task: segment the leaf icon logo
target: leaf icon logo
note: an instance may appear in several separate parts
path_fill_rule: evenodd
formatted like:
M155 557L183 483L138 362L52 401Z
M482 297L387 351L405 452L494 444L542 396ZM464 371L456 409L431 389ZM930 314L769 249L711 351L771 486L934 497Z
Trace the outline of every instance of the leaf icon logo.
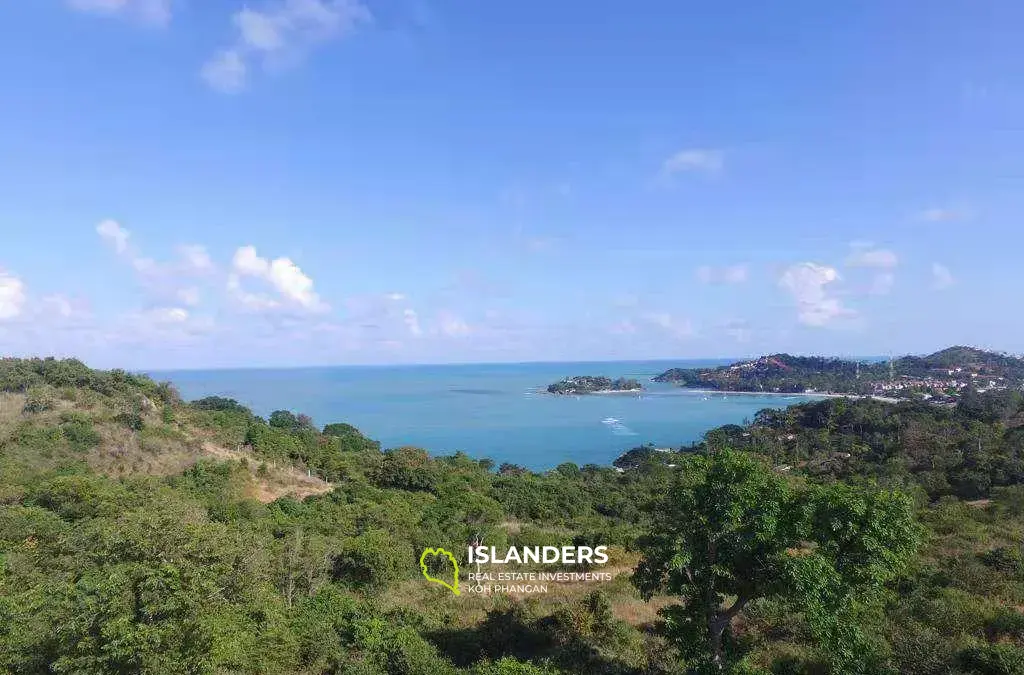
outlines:
M450 589L456 596L460 595L459 584L459 567L456 559L453 554L442 548L428 548L423 551L419 562L422 573L428 582L436 583ZM451 564L453 569L453 584L449 584L443 580L430 575L427 566L427 555L434 556L442 555L447 557Z

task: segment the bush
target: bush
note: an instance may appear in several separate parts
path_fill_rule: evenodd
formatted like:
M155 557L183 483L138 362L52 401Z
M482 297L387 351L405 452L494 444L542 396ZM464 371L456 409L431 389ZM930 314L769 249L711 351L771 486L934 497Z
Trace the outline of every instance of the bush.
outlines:
M347 539L334 562L333 576L336 581L373 590L378 590L403 577L414 568L415 561L410 546L391 534L382 530L371 530L361 535Z
M251 411L233 399L214 396L193 401L190 405L197 410L212 411L238 412L251 415Z
M436 468L426 452L418 448L405 447L389 451L383 456L381 464L372 477L373 482L381 487L398 489L410 491L432 491L436 488L438 480Z
M114 420L128 428L135 431L141 431L145 425L143 418L138 412L124 411L115 416Z
M22 412L28 414L40 413L54 409L56 405L56 400L52 391L47 388L41 387L37 387L29 390L23 408Z
M1011 547L1001 546L985 552L980 555L980 559L984 564L1008 575L1015 576L1024 576L1024 558L1019 547Z
M92 424L91 420L74 418L64 421L60 426L61 432L72 448L79 451L86 451L99 445L101 441L101 437Z
M959 661L962 667L973 673L980 675L1024 675L1024 649L1010 644L996 644L979 646L966 649L961 652Z

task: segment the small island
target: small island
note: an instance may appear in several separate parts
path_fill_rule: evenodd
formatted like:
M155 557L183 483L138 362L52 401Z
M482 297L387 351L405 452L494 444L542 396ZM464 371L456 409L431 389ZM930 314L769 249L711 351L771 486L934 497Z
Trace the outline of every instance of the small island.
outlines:
M623 378L613 379L602 376L577 376L566 378L547 387L547 392L552 394L567 395L574 395L598 393L623 393L641 391L643 387L638 380Z

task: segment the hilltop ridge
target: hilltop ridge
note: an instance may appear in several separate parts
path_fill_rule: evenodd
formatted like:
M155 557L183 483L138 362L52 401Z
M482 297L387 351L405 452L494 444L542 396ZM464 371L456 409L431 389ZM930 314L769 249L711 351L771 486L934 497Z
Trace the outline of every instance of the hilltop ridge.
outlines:
M702 388L726 391L748 391L790 393L815 392L892 396L902 398L918 397L953 400L966 390L982 391L1020 388L1024 383L1024 359L1001 353L964 346L953 346L926 356L906 356L890 361L874 362L856 361L837 358L797 356L783 353L773 354L714 368L687 369L675 368L666 371L653 378L656 382L675 383L688 388Z

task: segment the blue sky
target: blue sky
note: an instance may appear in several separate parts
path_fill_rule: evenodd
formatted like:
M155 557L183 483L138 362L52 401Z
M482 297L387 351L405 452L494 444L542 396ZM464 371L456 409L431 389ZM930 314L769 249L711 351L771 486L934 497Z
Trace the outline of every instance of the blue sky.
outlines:
M1019 45L1024 6L1016 1L698 2L669 1L468 3L451 0L36 0L0 5L0 353L76 355L93 364L134 368L741 356L780 351L856 355L921 352L960 343L1024 352L1020 216L1024 200L1024 49Z

